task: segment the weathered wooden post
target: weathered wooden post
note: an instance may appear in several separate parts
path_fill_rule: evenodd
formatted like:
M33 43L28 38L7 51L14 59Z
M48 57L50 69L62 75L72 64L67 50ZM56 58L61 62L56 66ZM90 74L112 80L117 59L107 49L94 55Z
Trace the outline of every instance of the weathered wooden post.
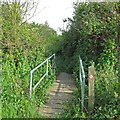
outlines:
M88 69L89 79L89 88L88 101L88 110L91 111L94 109L94 100L95 102L94 93L94 79L95 71L94 66L90 66Z

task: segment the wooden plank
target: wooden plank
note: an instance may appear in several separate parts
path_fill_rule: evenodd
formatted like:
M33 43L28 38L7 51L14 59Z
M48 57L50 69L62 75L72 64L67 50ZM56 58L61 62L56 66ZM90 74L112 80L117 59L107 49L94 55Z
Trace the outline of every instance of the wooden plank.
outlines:
M89 79L89 92L88 97L89 95L88 102L88 110L91 111L94 109L94 104L95 100L94 96L95 98L94 91L94 79L95 71L94 66L90 66L88 69Z

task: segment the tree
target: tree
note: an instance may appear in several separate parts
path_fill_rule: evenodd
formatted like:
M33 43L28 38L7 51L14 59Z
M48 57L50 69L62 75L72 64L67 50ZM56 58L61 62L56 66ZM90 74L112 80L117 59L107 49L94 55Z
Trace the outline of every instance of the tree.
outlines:
M24 41L21 40L22 34L21 36L21 31L24 31L26 26L25 23L26 25L27 20L31 19L35 14L36 16L36 10L39 3L38 2L34 2L34 0L25 0L23 3L22 0L7 0L3 2L2 3L2 29L3 33L2 36L2 40L3 50L7 52L11 55L16 48L17 48L21 49L21 45L22 46L24 45ZM31 10L32 12L33 10L33 14L30 17L29 15L30 15ZM29 18L28 19L28 15L29 17Z

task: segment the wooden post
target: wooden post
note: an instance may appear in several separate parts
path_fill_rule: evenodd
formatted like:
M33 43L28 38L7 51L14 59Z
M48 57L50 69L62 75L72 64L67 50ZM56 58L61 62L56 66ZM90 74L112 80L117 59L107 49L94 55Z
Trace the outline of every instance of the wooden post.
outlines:
M89 93L88 97L89 95L88 102L88 110L91 111L94 109L94 100L95 102L94 97L94 79L95 71L94 66L90 66L88 69L89 79Z

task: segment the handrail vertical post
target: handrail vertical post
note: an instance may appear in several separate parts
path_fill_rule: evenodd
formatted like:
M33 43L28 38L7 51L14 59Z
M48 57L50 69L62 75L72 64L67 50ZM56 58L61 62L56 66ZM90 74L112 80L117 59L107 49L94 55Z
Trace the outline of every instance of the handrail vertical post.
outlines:
M48 74L48 59L47 61L47 76Z
M80 75L81 89L81 96L82 100L81 105L81 111L83 112L84 101L85 93L85 75L83 67L81 57L80 59L80 55L79 54L80 67L81 67L80 71ZM82 76L84 77L81 77L81 69L82 71ZM83 78L83 79L82 80L82 78Z
M83 104L84 106L84 102L85 92L85 76L83 76Z
M55 65L55 53L54 56L54 74L55 72L55 68L56 70Z
M30 70L30 98L31 100L32 92L32 72Z
M80 74L79 72L80 77L81 89L81 95L82 99L81 106L81 111L83 111L83 81L81 75L81 68L80 70Z
M54 54L51 56L39 65L32 70L30 72L30 100L32 96L32 92L37 86L46 75L48 75L48 71L49 73L48 68L49 68L48 63L49 59L51 59L54 55L54 60L55 58L55 54ZM45 63L47 62L47 70L45 74L44 75L34 87L32 90L32 80L33 72L36 70Z
M54 55L54 66L55 64L55 53Z

